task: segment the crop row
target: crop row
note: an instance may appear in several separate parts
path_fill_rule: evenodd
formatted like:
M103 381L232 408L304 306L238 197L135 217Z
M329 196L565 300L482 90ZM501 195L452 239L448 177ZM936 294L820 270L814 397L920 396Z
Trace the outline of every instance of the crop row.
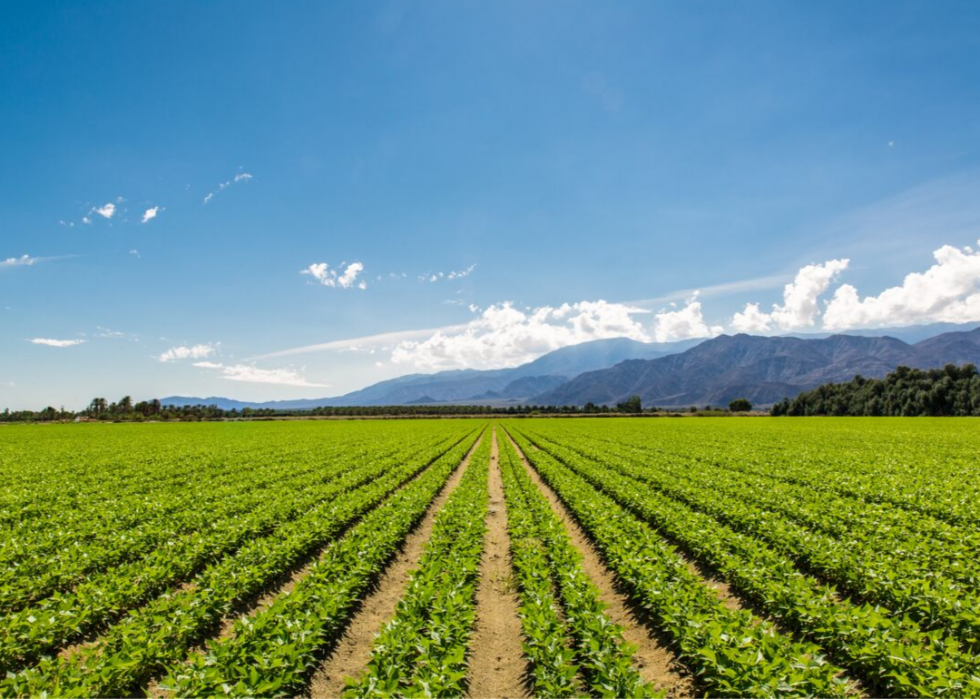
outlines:
M778 479L775 474L741 470L727 459L723 461L692 458L688 455L667 455L646 445L589 435L588 451L643 464L674 479L710 482L712 487L777 512L806 526L870 551L895 554L901 552L905 577L918 577L909 568L911 563L935 577L935 571L942 571L943 576L973 586L980 577L980 562L974 554L980 546L980 532L972 527L955 525L941 519L889 505L850 498L834 498L808 487ZM585 443L581 435L567 437L560 433L547 435L554 441L572 446Z
M21 666L45 652L68 643L94 628L119 618L126 610L139 605L174 584L191 577L209 563L233 552L248 541L270 534L278 527L301 516L311 508L372 480L391 467L391 460L365 459L366 463L347 470L337 479L329 469L320 475L321 482L311 484L287 497L269 499L254 509L237 517L215 522L208 530L177 539L144 558L91 577L68 594L56 594L0 619L0 669L9 670ZM409 459L417 447L411 445L402 456Z
M711 479L681 479L670 475L656 464L646 465L605 456L601 453L591 456L583 456L594 449L580 444L576 450L548 441L548 449L564 459L575 460L577 456L601 465L604 471L611 468L658 490L727 525L732 529L759 539L799 564L803 570L813 572L859 598L890 609L893 616L899 619L907 615L916 620L927 630L938 630L951 635L969 646L980 646L980 597L973 586L958 583L938 572L927 577L919 575L920 570L942 570L944 560L917 560L902 549L892 552L871 552L854 539L845 541L808 529L775 512L771 508L725 494Z
M112 574L113 567L142 560L159 548L181 546L183 540L200 538L198 532L207 531L216 535L217 523L231 522L245 514L249 514L270 500L292 497L320 483L324 483L369 460L384 460L394 455L395 450L385 453L349 455L341 461L339 452L335 461L290 472L284 477L273 468L257 469L240 475L229 484L206 483L193 493L177 492L174 499L183 505L182 509L162 517L153 517L136 528L116 533L103 532L99 535L75 534L80 537L71 545L53 554L28 558L0 573L0 611L7 613L18 610L56 592L68 590L75 584L98 573ZM196 497L204 488L208 494L207 498ZM270 499L270 491L277 494Z
M639 675L634 666L632 650L623 640L621 629L607 618L597 589L582 567L582 557L573 544L562 522L523 468L509 439L504 438L499 460L504 486L512 551L519 577L523 604L522 612L526 648L535 682L535 696L561 697L576 694L573 682L577 665L584 678L589 697L648 697L653 690ZM559 595L553 603L560 604L563 614L560 618L554 611L538 616L542 600L550 597L552 589ZM563 638L571 639L572 654L554 644ZM556 640L547 637L557 631Z
M823 647L871 688L891 696L917 696L955 695L979 689L975 657L940 632L925 633L914 623L871 605L856 605L837 596L834 590L799 572L790 559L767 547L765 543L721 524L713 518L651 489L643 482L621 474L617 470L541 441L538 446L547 450L547 459L554 459L679 544L722 574L727 582L777 620Z
M536 470L555 491L599 549L608 565L629 589L636 602L646 609L674 644L682 660L696 673L699 682L713 695L794 696L846 696L853 691L839 668L827 663L814 644L796 642L776 630L769 622L759 620L747 611L729 610L663 539L633 514L541 449L537 451L520 431L510 431Z
M193 656L189 663L174 667L163 686L178 696L293 696L302 689L317 664L322 653L332 645L348 622L358 602L412 528L422 517L430 503L459 464L470 444L464 443L449 452L425 472L378 507L369 512L322 556L288 594L280 595L272 605L254 615L237 621L230 637L210 643L205 653Z
M366 674L358 680L349 680L345 697L445 696L462 696L466 688L466 658L475 617L475 597L485 536L488 504L488 467L492 440L486 435L473 455L459 484L435 518L430 538L392 619L375 640Z
M281 575L289 571L306 556L327 544L411 479L427 469L457 460L472 440L458 434L452 439L456 444L433 447L400 465L378 474L364 486L325 502L302 517L277 529L272 535L250 542L235 554L213 564L192 580L190 585L160 597L150 604L135 611L114 627L93 646L86 646L70 656L45 660L35 667L10 676L2 686L11 695L92 696L124 696L181 661L189 648L236 608L253 599Z

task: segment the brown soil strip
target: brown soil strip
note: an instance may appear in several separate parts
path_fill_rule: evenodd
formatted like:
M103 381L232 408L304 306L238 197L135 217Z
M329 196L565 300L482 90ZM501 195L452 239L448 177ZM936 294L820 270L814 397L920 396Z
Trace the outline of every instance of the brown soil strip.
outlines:
M481 562L479 583L476 594L477 616L474 632L470 644L468 684L469 696L482 698L505 697L528 697L524 681L528 669L522 646L522 630L519 614L519 603L510 554L510 541L507 529L507 512L498 460L499 456L496 428L491 448L489 483L489 506L485 544Z
M431 535L435 517L459 483L473 454L486 434L471 449L428 508L422 520L407 537L400 551L384 571L373 590L362 602L343 635L338 641L334 649L314 674L309 687L309 697L339 697L345 688L347 678L360 675L370 659L371 651L376 637L394 616L397 604L403 595L413 571Z
M679 550L675 550L676 554L683 559L689 571L703 579L705 584L715 592L723 605L727 608L733 610L742 610L747 608L732 590L727 582L714 571L701 563L692 559ZM755 623L760 623L761 619L756 616Z
M624 639L636 648L634 655L640 675L658 689L667 690L670 696L692 696L695 692L693 684L657 629L651 627L634 609L627 596L618 589L614 575L605 565L585 533L573 518L559 498L530 464L518 446L511 440L529 476L548 501L552 509L563 521L573 544L583 556L582 567L599 591L600 598L606 607L606 613L610 620L621 627Z

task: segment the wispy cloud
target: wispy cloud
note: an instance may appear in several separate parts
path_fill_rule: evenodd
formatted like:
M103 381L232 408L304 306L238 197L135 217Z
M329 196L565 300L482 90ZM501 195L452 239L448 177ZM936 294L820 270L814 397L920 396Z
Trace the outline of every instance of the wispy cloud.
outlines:
M456 271L427 273L419 276L419 281L433 283L443 280L454 280L468 277L476 269L476 264L473 264L464 269Z
M466 324L459 324L433 328L398 331L371 335L339 340L287 349L253 357L256 360L295 355L331 351L341 351L365 347L392 347L401 341L423 339L440 332L452 332L461 330L465 328Z
M673 291L661 296L625 302L631 305L651 309L658 309L666 303L682 301L690 298L696 294L700 299L731 295L743 292L776 288L793 280L793 274L776 274L719 284Z
M77 339L67 340L44 338L34 338L29 340L31 343L39 345L61 348L76 346L84 343L86 340Z
M356 288L362 290L367 289L367 283L363 280L357 282L357 278L364 270L364 265L358 261L347 265L342 274L330 268L327 263L315 263L300 271L300 274L312 276L319 284L327 287L347 289ZM342 267L347 263L341 263Z
M217 351L217 343L206 343L190 346L177 346L169 349L157 357L158 361L165 363L179 360L190 359L202 359L210 356Z
M196 367L218 371L223 379L235 381L298 387L317 387L326 388L330 385L309 381L297 371L282 368L276 369L262 369L253 365L241 363L230 365L206 361L194 363Z
M235 184L249 181L253 179L253 175L249 172L241 171L234 175L232 179L219 183L215 189L205 195L202 203L207 204L214 198L215 194L223 191Z
M19 257L12 257L0 261L0 269L20 267L31 267L46 262L58 260L70 259L79 256L73 254L41 257L37 256L31 256L26 254Z
M26 254L25 254L20 257L13 257L0 261L0 268L9 267L28 266L32 266L43 259L43 258L32 257Z

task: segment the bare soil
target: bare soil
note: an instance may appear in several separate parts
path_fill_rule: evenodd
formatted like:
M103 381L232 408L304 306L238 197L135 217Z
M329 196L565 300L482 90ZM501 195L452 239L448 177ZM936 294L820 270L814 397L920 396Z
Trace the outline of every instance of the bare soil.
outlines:
M498 697L528 697L524 681L527 671L527 664L523 653L521 637L521 623L518 615L519 603L510 555L510 543L507 527L507 514L499 463L497 435L495 429L492 442L489 481L489 509L487 519L487 531L480 571L480 580L476 595L477 607L477 619L470 647L468 686L470 696L483 698Z
M459 483L479 442L477 442L450 477L444 487L430 505L421 521L406 539L400 551L380 577L373 591L363 601L344 634L313 676L309 689L309 697L339 697L345 687L347 678L360 676L368 663L375 638L394 616L398 602L403 595L413 571L431 534L435 517Z

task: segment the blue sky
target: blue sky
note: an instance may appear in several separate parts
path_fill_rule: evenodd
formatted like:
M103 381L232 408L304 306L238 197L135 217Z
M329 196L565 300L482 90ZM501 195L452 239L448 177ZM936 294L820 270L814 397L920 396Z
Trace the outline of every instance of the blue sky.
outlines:
M980 5L974 2L914 3L416 2L99 2L3 3L0 14L0 407L84 406L92 396L222 395L255 400L335 395L414 370L512 365L567 343L615 335L660 341L741 329L769 333L980 319L980 268Z

